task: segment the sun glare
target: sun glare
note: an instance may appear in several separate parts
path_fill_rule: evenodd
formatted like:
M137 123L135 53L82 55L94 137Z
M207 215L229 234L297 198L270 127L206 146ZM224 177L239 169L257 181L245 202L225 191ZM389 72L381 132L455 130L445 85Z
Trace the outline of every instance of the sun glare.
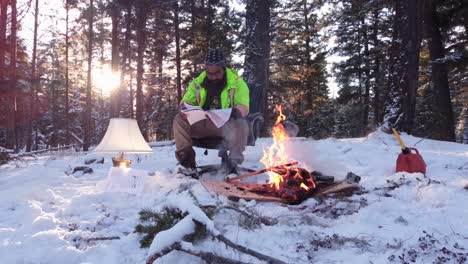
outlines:
M118 72L113 72L109 66L110 65L103 65L94 70L92 75L93 77L93 81L96 88L102 91L102 93L108 95L115 89L120 85L120 73Z

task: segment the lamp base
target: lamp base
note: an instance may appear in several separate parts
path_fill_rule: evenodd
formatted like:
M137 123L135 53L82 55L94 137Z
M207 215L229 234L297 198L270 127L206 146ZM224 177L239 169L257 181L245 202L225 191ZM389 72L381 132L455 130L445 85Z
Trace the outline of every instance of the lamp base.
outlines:
M116 158L112 157L113 166L115 167L128 168L130 167L131 161L131 160L125 158L121 156L122 157Z

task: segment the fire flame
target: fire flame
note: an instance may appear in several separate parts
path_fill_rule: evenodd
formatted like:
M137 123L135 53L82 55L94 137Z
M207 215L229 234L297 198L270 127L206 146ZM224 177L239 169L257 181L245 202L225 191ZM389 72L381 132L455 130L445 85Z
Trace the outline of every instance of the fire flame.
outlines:
M282 123L286 118L282 111L281 105L276 105L275 109L279 114L274 125L272 129L273 144L269 148L268 150L263 150L264 153L260 161L267 167L277 166L283 164L287 163L288 159L285 146L285 141L289 138L284 127ZM285 180L283 176L272 171L268 171L270 185L279 191L284 184ZM302 182L299 186L307 191L310 189L310 188ZM293 178L299 177L300 180L302 178L297 172ZM284 167L285 171L288 168Z

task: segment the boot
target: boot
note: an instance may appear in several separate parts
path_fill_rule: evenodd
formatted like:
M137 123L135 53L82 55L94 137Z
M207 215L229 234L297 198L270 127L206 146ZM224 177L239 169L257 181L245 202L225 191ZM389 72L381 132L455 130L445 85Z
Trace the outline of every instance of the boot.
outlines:
M181 150L176 151L176 158L179 162L180 166L179 165L176 171L178 173L179 173L198 179L198 173L196 167L195 156L195 152L192 147L188 147L190 148L185 148Z

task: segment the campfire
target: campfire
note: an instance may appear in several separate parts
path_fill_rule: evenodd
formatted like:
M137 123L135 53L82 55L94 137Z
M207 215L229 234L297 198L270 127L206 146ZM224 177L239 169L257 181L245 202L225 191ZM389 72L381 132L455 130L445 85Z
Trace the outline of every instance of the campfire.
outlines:
M305 169L299 168L291 168L288 163L288 156L287 156L285 144L289 137L283 123L286 118L280 105L276 105L276 111L279 113L272 130L273 143L268 150L264 150L264 154L260 161L268 168L273 168L266 171L270 177L268 187L268 191L279 197L289 200L302 200L308 197L314 192L316 185L312 173Z
M349 172L345 180L339 181L335 181L333 176L324 175L320 172L294 167L300 163L296 161L291 161L286 152L286 142L289 138L286 130L283 124L285 117L282 112L281 106L276 106L276 109L279 114L272 130L273 143L268 149L264 149L264 154L260 160L266 167L265 169L254 171L234 177L228 178L224 182L207 180L202 181L202 184L209 190L234 200L241 199L264 201L281 202L291 204L298 204L308 198L334 194L340 192L353 191L359 189L357 185L361 177ZM267 184L241 182L239 180L265 173L268 173L269 179Z

